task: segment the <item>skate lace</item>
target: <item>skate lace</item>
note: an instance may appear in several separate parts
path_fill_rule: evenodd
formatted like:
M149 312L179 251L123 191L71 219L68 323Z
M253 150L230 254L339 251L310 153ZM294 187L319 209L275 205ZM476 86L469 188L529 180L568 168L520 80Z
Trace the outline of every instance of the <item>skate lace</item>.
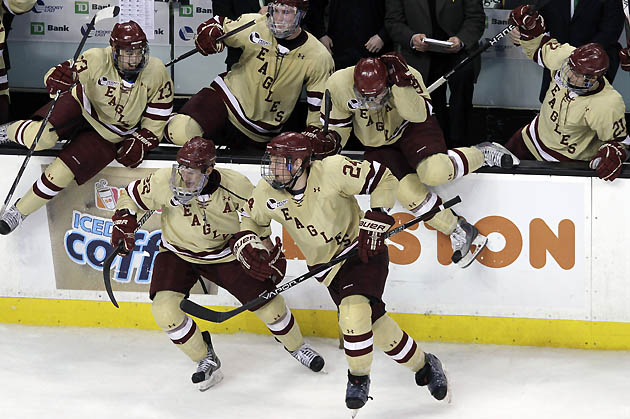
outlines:
M213 370L218 369L218 363L215 359L215 357L211 350L210 349L206 357L200 361L197 368L197 372L201 372L206 373L212 369Z
M305 344L296 350L292 352L290 352L292 356L305 366L310 368L311 363L315 357L319 356L319 354L315 352L312 348Z
M486 146L484 150L484 156L488 164L492 166L500 166L502 157L505 153L498 148L490 146Z
M12 230L17 227L24 218L17 208L14 206L7 208L2 217L1 216L2 221L6 222Z
M451 239L451 244L454 251L462 249L465 245L467 241L467 236L466 232L458 223L450 237Z
M7 128L9 124L2 124L4 125L0 125L0 144L2 144L10 142L10 140L8 137L7 132Z

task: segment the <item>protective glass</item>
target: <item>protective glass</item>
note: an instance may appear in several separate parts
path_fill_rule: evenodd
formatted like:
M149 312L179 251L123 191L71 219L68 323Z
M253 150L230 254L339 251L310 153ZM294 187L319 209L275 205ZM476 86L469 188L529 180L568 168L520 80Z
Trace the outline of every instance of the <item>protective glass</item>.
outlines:
M267 25L275 37L281 39L289 37L297 32L304 14L303 12L295 7L284 4L274 3L270 3L268 6L268 10Z
M554 78L558 85L571 91L579 95L589 92L597 81L597 77L593 76L576 73L571 67L567 59L562 65L561 68L554 73Z
M199 169L194 169L177 164L173 164L170 181L170 188L176 200L184 205L199 195L206 184L209 175L204 173Z
M388 103L391 96L391 91L389 87L385 89L377 95L364 96L354 87L354 92L360 108L371 110L377 110L381 109Z
M129 80L135 80L139 74L146 65L149 59L149 49L148 45L132 48L125 48L117 47L112 49L114 64L116 68L121 74L124 79Z

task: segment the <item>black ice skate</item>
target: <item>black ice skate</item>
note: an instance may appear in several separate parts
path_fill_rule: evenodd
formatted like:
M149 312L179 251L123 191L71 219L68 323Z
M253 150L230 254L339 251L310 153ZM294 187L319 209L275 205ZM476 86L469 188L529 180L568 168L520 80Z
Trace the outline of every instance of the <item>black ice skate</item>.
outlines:
M454 231L450 235L451 242L453 250L452 262L463 268L468 267L487 244L487 237L479 233L476 227L470 224L462 217L458 217L457 224Z
M363 376L358 376L352 375L348 370L348 379L345 402L347 407L352 410L352 417L354 418L358 412L358 409L362 408L366 403L369 397L370 380L369 375Z
M450 404L450 394L447 377L444 371L441 361L434 355L429 353L425 353L425 364L421 369L416 372L415 377L416 384L419 386L427 386L432 396L438 400L443 400L448 396L447 400Z
M205 391L220 382L224 377L222 372L220 369L221 363L214 350L212 345L210 333L206 331L202 332L203 340L207 343L208 351L206 357L199 361L197 370L191 377L193 383L198 384L199 391Z
M509 169L520 164L520 160L513 154L503 146L494 142L484 142L474 146L484 154L484 165L491 167L498 167L506 169Z
M305 343L294 351L287 350L292 356L302 364L310 369L315 372L319 372L323 367L325 363L324 359L311 347L306 343Z

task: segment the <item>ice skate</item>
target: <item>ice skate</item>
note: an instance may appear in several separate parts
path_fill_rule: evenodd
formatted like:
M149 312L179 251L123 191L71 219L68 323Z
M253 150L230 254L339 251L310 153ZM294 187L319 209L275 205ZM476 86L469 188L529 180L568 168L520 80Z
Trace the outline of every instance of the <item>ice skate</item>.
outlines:
M497 167L508 169L520 165L520 160L502 145L494 142L484 142L474 146L484 154L484 166Z
M198 384L199 391L205 391L220 382L224 378L222 371L220 370L221 364L220 360L215 353L212 345L210 333L206 331L202 332L203 340L207 343L208 351L206 357L199 361L197 370L191 377L193 383Z
M26 217L26 216L20 213L15 204L5 209L5 212L0 215L0 234L5 235L9 234L17 228Z
M455 230L451 233L450 237L453 250L453 254L451 260L461 268L466 268L472 263L487 243L487 237L479 233L476 227L470 224L462 217L458 217L457 224Z
M7 133L7 129L10 124L11 123L7 123L0 125L0 145L7 144L11 142L9 138Z
M305 343L294 351L287 351L297 360L302 364L310 369L315 372L321 371L325 363L324 359L311 347L306 343Z
M429 353L425 353L425 364L421 369L416 372L415 377L416 384L419 386L428 386L429 391L434 398L440 401L446 399L449 404L451 400L450 388L446 374L441 361L434 355Z
M357 415L359 409L363 407L369 398L369 394L370 380L369 375L363 376L354 376L348 370L348 380L346 392L346 405L351 411L352 419Z

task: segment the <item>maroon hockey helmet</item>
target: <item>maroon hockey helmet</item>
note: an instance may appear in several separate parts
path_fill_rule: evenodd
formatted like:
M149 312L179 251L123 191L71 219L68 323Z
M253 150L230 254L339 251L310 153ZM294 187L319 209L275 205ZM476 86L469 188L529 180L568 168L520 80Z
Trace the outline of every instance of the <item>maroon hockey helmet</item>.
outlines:
M112 30L110 38L110 44L112 48L112 53L114 65L119 73L125 80L133 82L148 62L149 56L149 51L147 38L140 25L133 21L115 24Z
M571 68L575 73L593 77L601 77L607 72L609 65L609 57L601 45L597 43L590 43L579 47L574 50L569 57L568 61Z
M266 152L261 165L261 175L270 185L276 189L291 189L298 179L311 164L312 149L310 140L307 136L301 133L293 132L288 132L279 135L272 139L268 144L266 148ZM296 168L295 163L298 159L301 160L300 166Z
M384 63L377 58L361 58L354 69L354 90L361 107L372 109L379 109L383 107L389 99L390 91L388 85L387 69Z
M199 169L204 172L209 167L215 163L217 155L216 152L216 148L212 140L210 140L197 136L196 136L186 142L179 150L176 157L176 161L182 166L194 169Z
M275 38L281 39L290 37L298 32L302 21L308 10L309 4L309 0L275 0L268 4L267 25L271 31Z

